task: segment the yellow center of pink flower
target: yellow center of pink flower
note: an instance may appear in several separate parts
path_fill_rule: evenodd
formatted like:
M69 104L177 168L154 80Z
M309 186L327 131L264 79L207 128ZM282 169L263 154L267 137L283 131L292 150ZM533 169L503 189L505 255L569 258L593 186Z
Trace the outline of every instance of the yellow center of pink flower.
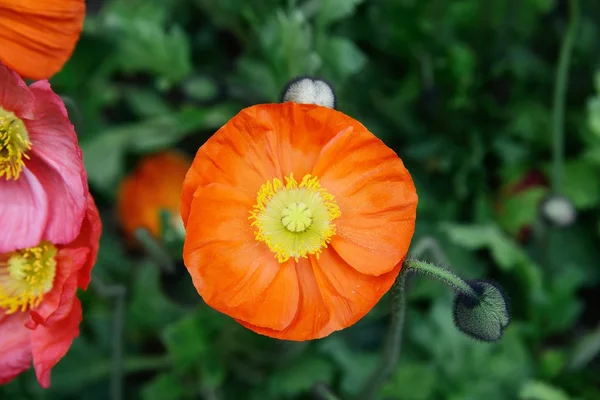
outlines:
M298 259L313 254L317 257L328 244L336 231L332 221L341 215L340 209L335 202L334 196L321 187L317 178L307 174L299 184L291 175L285 178L285 184L278 179L266 182L258 191L256 204L251 212L252 226L259 228L255 234L256 240L266 244L281 264L291 258Z
M4 258L5 262L0 255L0 307L7 315L18 311L22 312L38 306L44 295L52 289L56 270L56 257L57 250L55 246L48 242L42 242L39 246L17 251Z
M0 107L0 178L4 177L7 180L17 180L24 165L24 160L29 158L26 153L31 147L27 130L22 120L16 117L14 113L5 110Z

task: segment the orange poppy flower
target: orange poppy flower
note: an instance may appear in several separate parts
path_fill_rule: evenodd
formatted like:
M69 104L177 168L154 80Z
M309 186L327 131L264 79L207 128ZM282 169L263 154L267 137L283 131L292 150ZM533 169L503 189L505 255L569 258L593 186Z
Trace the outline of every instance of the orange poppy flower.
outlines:
M391 287L406 256L415 227L417 196L411 176L395 153L357 121L335 110L321 106L288 102L281 104L263 104L244 109L211 137L199 150L183 184L182 201L182 218L187 229L183 257L197 291L210 306L228 315L255 332L276 338L299 341L323 337L353 324L366 314Z
M58 72L70 57L82 31L85 14L85 0L46 0L42 1L28 0L0 0L0 61L14 70L24 78L35 79L46 79Z
M180 216L180 200L183 182L191 163L190 159L181 153L173 151L169 151L148 156L143 159L133 172L126 177L121 183L117 200L117 207L120 221L127 236L132 238L137 228L145 228L156 237L160 236L161 231L160 210L170 211L173 216L173 228L182 228Z

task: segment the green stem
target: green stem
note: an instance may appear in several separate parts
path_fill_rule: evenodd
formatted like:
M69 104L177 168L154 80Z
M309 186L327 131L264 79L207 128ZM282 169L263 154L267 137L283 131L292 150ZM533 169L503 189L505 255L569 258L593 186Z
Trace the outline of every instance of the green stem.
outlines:
M168 273L173 273L175 270L174 262L168 253L160 242L154 238L152 234L146 228L139 228L134 232L134 236L137 241L143 248L149 256L153 258L164 271Z
M119 284L105 284L98 276L91 280L95 290L100 296L113 299L114 303L112 327L112 346L111 367L110 372L111 376L110 383L110 393L113 400L123 400L124 377L123 368L123 337L125 314L125 303L126 287Z
M402 338L405 316L406 301L405 288L405 284L408 268L403 268L391 289L392 318L382 357L378 366L365 385L356 399L359 400L369 400L374 399L379 389L386 381L392 373L398 361L400 355Z
M446 269L424 261L414 260L407 260L404 265L404 268L416 272L422 273L428 276L439 280L454 290L474 297L478 297L478 294L461 278L452 272Z
M571 56L576 32L578 27L580 12L579 0L570 0L570 16L568 29L561 47L558 66L557 66L554 90L553 109L553 168L552 185L554 193L560 193L562 189L563 170L564 160L564 125L565 99Z
M468 283L450 271L427 262L416 260L406 260L400 273L390 292L391 296L392 308L391 314L392 318L382 357L379 364L358 395L357 400L371 400L375 398L380 388L387 380L392 373L397 363L400 356L405 316L406 302L406 295L405 284L406 278L410 272L418 272L441 281L457 292L466 294L477 298L479 296L471 287Z

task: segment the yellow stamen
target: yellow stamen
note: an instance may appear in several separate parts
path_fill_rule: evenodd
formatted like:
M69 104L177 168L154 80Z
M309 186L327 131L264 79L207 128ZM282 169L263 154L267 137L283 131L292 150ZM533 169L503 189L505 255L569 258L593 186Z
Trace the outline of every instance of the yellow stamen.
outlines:
M57 250L51 243L42 242L39 246L13 252L6 261L0 261L0 307L7 315L18 311L23 312L29 309L37 307L45 294L49 292L52 288L56 271L56 262L55 258Z
M0 107L0 178L4 177L7 180L17 180L24 165L24 160L29 158L26 152L31 149L31 145L27 130L22 120L16 117L14 113L5 110Z
M307 174L299 184L290 173L290 177L285 177L286 184L276 178L263 184L257 193L257 203L251 212L249 219L253 220L252 225L258 228L255 239L266 244L281 264L293 257L296 261L301 257L307 258L310 253L317 257L328 244L336 231L332 221L342 215L333 196L320 186L318 179Z

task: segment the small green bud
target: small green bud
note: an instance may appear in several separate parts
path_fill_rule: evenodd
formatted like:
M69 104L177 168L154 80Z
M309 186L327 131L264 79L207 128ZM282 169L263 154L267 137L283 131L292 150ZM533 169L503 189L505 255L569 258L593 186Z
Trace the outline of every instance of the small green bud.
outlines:
M482 280L473 280L467 282L469 285L478 296L477 297L461 292L456 296L454 304L454 321L459 330L476 339L488 342L496 341L501 338L504 330L508 325L510 321L510 316L508 303L507 299L499 287L494 283Z

